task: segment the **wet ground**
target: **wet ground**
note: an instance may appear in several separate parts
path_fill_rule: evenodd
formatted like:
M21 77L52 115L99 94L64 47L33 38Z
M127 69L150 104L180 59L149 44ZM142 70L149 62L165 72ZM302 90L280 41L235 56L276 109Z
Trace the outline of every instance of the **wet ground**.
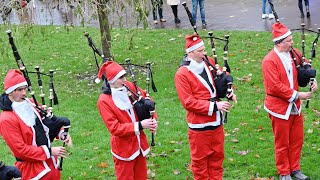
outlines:
M257 31L270 31L272 23L276 20L262 19L261 17L262 13L260 0L205 0L205 11L207 23L207 29L212 30L234 30ZM98 22L93 18L90 10L87 10L82 19L77 15L75 15L76 9L75 7L71 7L61 0L59 4L49 4L49 5L38 0L32 0L23 11L19 10L13 10L8 16L6 21L16 24L29 23L33 23L43 25L47 25L51 24L56 25L73 25L78 26L83 23L88 26L98 26ZM300 18L300 14L297 0L274 0L274 5L281 22L291 29L296 28L300 28L300 25L303 21L306 25L306 28L316 31L320 26L320 0L309 0L311 16L310 18ZM163 12L164 18L168 21L154 24L151 15L149 16L150 28L181 28L179 29L191 28L185 9L182 5L178 5L178 13L181 20L181 24L175 24L171 8L166 4L166 0L164 0ZM192 12L192 5L191 0L186 0L187 6ZM200 14L198 9L198 22L200 22ZM0 24L5 23L0 18ZM198 28L199 29L203 28L200 24Z

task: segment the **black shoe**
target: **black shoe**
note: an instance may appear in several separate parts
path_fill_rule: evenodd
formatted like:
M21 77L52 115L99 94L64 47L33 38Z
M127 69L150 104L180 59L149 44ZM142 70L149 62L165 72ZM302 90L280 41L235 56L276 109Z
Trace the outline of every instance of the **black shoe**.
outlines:
M304 13L301 13L301 18L304 18Z
M175 18L174 22L177 24L181 23L181 21L178 17L176 18Z
M307 12L307 18L311 17L310 16L310 12Z
M206 21L203 21L202 24L202 26L206 26L207 25Z

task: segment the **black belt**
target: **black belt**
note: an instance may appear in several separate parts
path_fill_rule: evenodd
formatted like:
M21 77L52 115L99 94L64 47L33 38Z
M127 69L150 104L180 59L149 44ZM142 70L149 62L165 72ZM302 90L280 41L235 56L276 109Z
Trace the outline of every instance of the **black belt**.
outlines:
M210 130L214 130L221 126L222 125L217 125L219 126L208 126L201 128L190 128L189 126L189 129L197 131L203 131Z
M21 162L25 161L21 159L20 159L16 157L15 156L16 160L16 161Z

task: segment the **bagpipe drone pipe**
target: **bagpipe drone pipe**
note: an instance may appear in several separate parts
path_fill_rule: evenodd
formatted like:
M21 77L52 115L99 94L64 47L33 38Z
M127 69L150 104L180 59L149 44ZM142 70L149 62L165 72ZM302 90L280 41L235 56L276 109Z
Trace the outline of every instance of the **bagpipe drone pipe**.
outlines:
M17 65L19 69L22 73L28 85L27 89L29 93L32 97L32 102L27 98L24 99L30 103L33 107L37 109L40 114L42 118L42 123L49 128L49 138L51 142L57 137L58 137L61 129L63 129L63 135L65 139L68 135L68 131L71 126L70 121L67 117L60 117L53 115L53 105L58 105L58 98L54 88L53 78L54 70L49 70L49 74L47 74L40 72L40 67L38 66L35 67L36 72L29 72L26 67L20 56L13 39L11 30L6 31L9 37L9 42L11 46ZM38 83L40 91L41 103L41 107L37 100L33 89L29 73L33 73L37 75ZM42 80L41 76L45 76L49 77L49 106L46 106L45 101L45 97ZM60 170L62 170L62 165L63 159L61 156L60 165ZM65 146L65 143L62 144Z
M128 91L128 96L134 108L137 115L139 121L146 119L153 118L155 111L155 102L151 99L150 94L150 84L154 92L157 92L157 90L153 80L153 77L151 67L151 63L147 61L146 65L140 65L131 63L129 58L125 59L126 64L118 63L125 68L130 73L132 81L134 85L134 89L130 88L125 84L123 84ZM88 44L93 50L94 55L97 67L99 73L100 66L95 54L97 54L101 57L104 63L108 61L112 61L111 59L105 58L101 51L96 47L90 36L87 31L85 34L88 40ZM140 74L146 74L146 94L144 98L139 87L138 88L137 80L136 76L134 72L135 70L139 70ZM111 92L110 86L104 74L102 78L103 80L102 91L107 94ZM155 145L154 140L154 135L152 132L152 140L151 145L153 146Z
M296 31L300 31L301 33L301 50L302 54L298 53L294 48L291 48L290 53L292 58L293 58L296 68L298 72L298 85L301 87L305 87L309 84L311 85L315 80L316 75L316 71L312 66L312 61L316 56L316 48L320 34L320 28L318 28L318 32L310 30L305 28L305 24L301 22L301 28L293 29L291 29L292 32ZM310 58L306 61L305 50L305 40L306 42L305 36L305 32L307 31L316 34L316 36L312 43L311 54ZM268 1L273 12L276 20L276 22L280 22L279 18L276 12L273 4L268 0ZM311 99L308 99L305 107L308 108L309 106L309 100ZM311 87L310 90L311 92Z
M215 87L216 85L217 96L215 100L214 101L221 98L225 98L233 92L233 78L231 75L231 70L228 63L228 55L229 35L225 35L225 37L223 38L215 37L212 32L208 32L209 37L202 37L204 38L208 38L210 39L210 43L213 54L214 64L210 62L209 58L206 56L204 59L208 66L214 79ZM225 42L223 55L224 65L222 68L219 65L216 49L215 40L217 40ZM197 28L193 20L192 14L191 13L187 6L186 2L181 3L184 7L188 16L188 18L192 27L193 27L194 33L198 35ZM227 111L225 114L224 122L226 123L227 121ZM228 100L232 100L230 99L228 98Z

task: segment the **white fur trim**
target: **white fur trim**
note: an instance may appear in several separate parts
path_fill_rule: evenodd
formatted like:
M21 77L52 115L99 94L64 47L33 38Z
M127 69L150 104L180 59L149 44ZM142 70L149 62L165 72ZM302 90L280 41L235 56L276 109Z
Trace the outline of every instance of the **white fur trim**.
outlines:
M195 50L200 47L204 45L204 42L203 41L199 42L199 43L192 46L186 49L187 54L188 53Z
M44 145L40 146L43 148L48 159L51 157L48 147Z
M208 116L212 116L214 108L214 106L215 102L210 102L208 114Z
M150 147L148 148L144 151L141 149L143 157L145 157L150 151Z
M139 126L139 122L134 122L134 130L136 135L140 135Z
M281 119L288 120L290 115L291 110L293 105L293 103L290 103L288 106L286 113L284 115L282 114L278 114L280 113L273 112L270 110L264 105L264 109L270 114L273 116L274 116Z
M108 81L108 82L112 84L113 83L118 79L125 74L126 74L126 71L125 70L121 70L112 80Z
M49 172L51 171L51 170L45 161L42 161L43 165L45 168L42 172L41 172L35 177L29 180L39 180L40 179Z
M137 150L134 154L127 158L122 157L116 154L111 150L112 155L116 158L120 160L127 161L131 161L135 159L140 153L140 150Z
M293 33L289 30L289 31L284 34L281 36L273 39L273 42L275 42L281 39L283 39L287 37Z
M25 81L23 82L22 82L13 86L12 86L5 91L6 94L9 94L10 93L19 87L23 86L27 86L28 85L26 81Z

